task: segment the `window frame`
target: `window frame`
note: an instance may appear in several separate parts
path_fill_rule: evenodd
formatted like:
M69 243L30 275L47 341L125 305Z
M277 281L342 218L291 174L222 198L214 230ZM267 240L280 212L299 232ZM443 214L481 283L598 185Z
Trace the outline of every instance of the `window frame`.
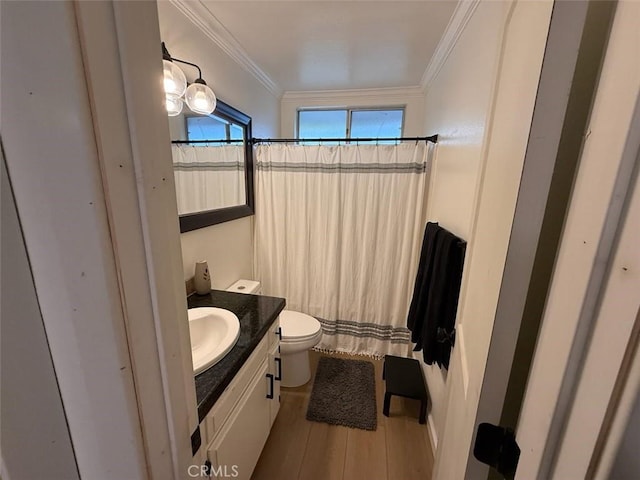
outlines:
M346 111L347 113L345 132L344 138L347 139L345 143L351 143L358 140L358 138L351 138L352 113L355 111L359 112L368 111L396 111L400 110L402 114L400 137L404 136L406 105L390 105L388 106L381 106L329 107L299 107L296 111L296 121L295 130L296 138L300 139L300 113L307 111ZM331 140L329 137L327 140Z

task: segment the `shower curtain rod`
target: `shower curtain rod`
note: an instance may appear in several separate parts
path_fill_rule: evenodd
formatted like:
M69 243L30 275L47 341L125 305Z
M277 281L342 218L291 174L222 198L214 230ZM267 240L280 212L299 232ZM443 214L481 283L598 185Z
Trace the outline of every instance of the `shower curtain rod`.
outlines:
M437 143L438 139L438 134L425 137L389 137L355 138L291 138L287 139L265 138L251 138L249 143L253 144L266 143L287 143L310 142L316 143L333 142L355 143L362 142L396 141L396 142L407 141L424 141L433 143ZM244 139L214 139L210 140L174 140L170 142L173 144L186 144L209 143L243 143Z
M251 144L266 143L286 143L309 142L317 143L330 142L341 142L348 143L367 142L390 141L424 141L433 143L437 143L438 139L438 134L425 137L389 137L367 138L298 138L282 139L260 138L251 138Z
M170 142L173 144L183 144L204 143L241 143L245 141L242 139L214 139L212 140L174 140Z

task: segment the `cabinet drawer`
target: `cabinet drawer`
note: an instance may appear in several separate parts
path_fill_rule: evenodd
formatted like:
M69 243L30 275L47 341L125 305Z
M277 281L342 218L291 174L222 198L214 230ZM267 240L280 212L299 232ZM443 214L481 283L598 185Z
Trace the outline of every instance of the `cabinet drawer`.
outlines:
M265 358L261 367L253 379L243 398L212 444L208 451L208 455L216 470L237 473L236 478L249 480L253 472L270 431L270 405L272 401L266 397L271 388L271 382L267 376L268 364Z
M252 354L220 397L205 420L207 433L207 441L211 442L217 433L222 427L234 406L235 406L263 361L267 358L268 353L269 339L266 334Z

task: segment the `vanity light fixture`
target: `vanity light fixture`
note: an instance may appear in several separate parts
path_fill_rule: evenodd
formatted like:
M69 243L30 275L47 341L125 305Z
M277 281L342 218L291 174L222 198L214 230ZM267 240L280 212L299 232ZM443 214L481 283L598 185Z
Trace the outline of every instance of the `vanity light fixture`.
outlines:
M202 73L200 67L196 64L175 58L170 55L164 43L162 41L164 85L166 100L166 108L169 116L176 116L180 114L185 100L188 107L196 113L204 115L210 114L215 110L217 101L215 94L202 78ZM182 71L174 62L181 63L192 66L198 69L198 77L192 84L187 87L186 77Z
M166 94L165 103L166 101L166 109L169 116L177 116L182 112L183 108L183 100L178 96L173 95L169 94Z

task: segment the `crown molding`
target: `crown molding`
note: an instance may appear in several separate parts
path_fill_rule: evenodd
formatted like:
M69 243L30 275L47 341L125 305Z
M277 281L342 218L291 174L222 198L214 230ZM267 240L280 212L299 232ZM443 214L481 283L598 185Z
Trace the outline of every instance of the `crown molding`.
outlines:
M421 86L412 86L408 87L393 87L339 90L292 91L286 91L282 96L281 102L298 102L303 99L306 102L324 102L328 101L335 102L340 100L353 101L369 99L373 99L379 103L382 101L401 101L409 97L424 97L424 92Z
M233 36L215 16L200 0L168 0L210 39L241 67L257 79L270 93L279 98L283 92L276 82L257 64L252 60L240 44Z
M480 2L480 0L460 0L430 61L422 77L420 84L422 89L426 91L431 83L437 75L455 46L466 25Z

